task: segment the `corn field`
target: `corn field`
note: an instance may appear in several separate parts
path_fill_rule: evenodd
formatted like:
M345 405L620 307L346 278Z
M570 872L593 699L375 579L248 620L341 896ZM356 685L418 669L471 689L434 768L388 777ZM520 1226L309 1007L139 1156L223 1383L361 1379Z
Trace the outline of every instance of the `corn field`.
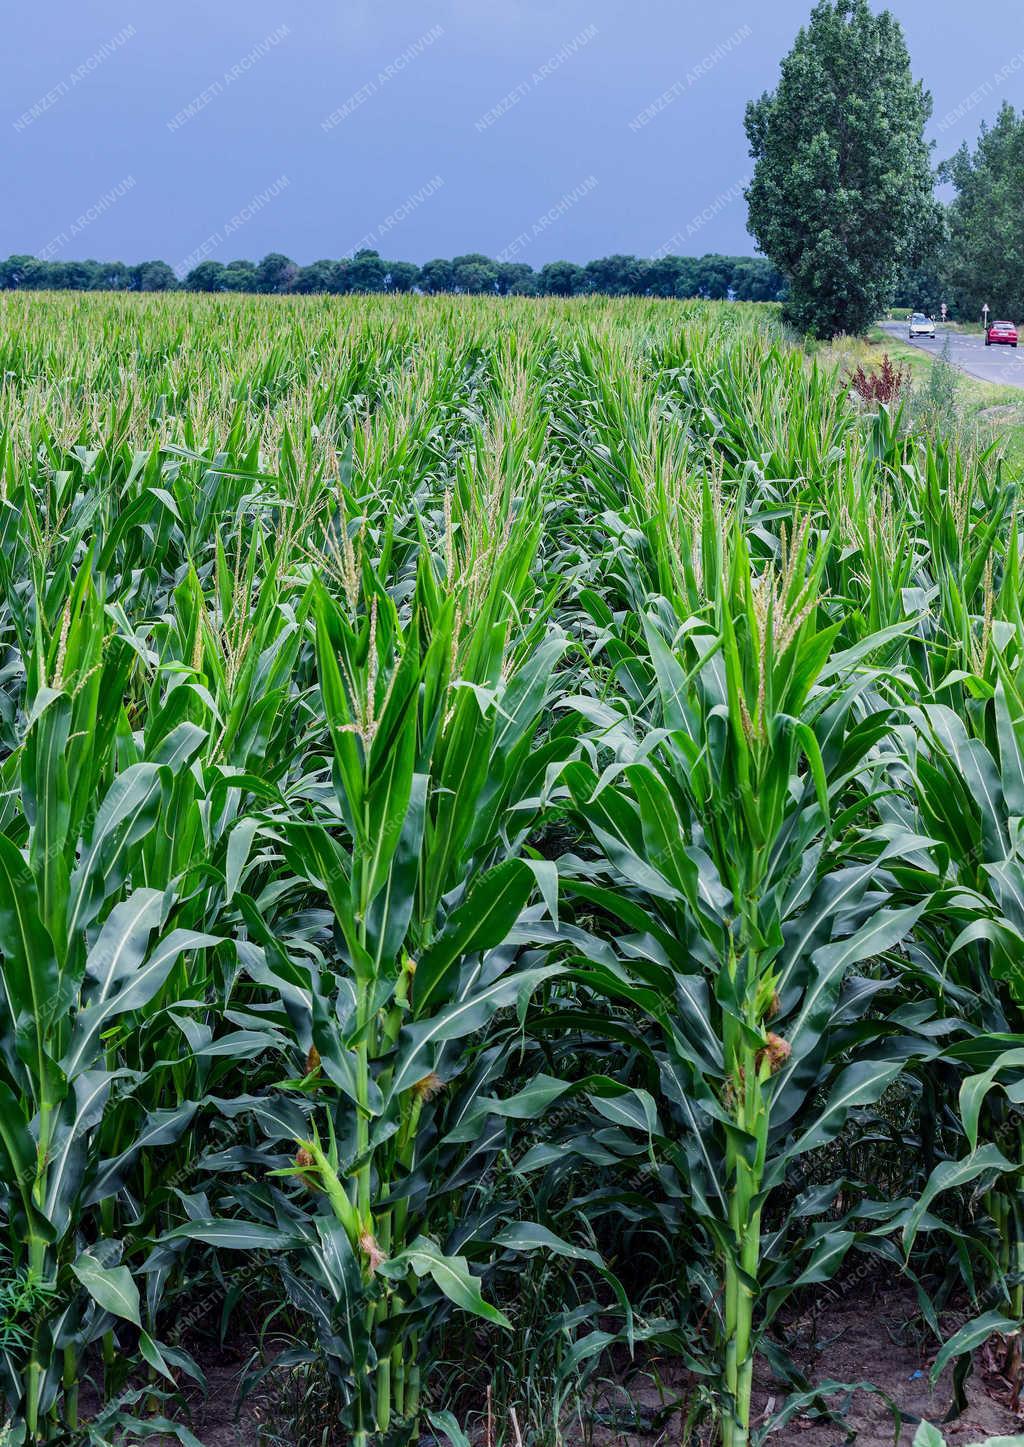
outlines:
M793 1364L790 1323L854 1261L906 1281L959 1397L976 1347L990 1343L1019 1391L1024 1277L1024 634L1017 483L997 461L915 435L897 411L858 412L839 381L786 341L771 307L695 302L2 295L0 302L0 1373L9 1444L197 1441L187 1422L214 1346L232 1336L251 1343L246 1389L278 1393L271 1443L481 1442L485 1383L499 1441L570 1442L610 1362L675 1361L691 1439L743 1447L766 1429L754 1408L756 1372L782 1383L783 1419L823 1401Z

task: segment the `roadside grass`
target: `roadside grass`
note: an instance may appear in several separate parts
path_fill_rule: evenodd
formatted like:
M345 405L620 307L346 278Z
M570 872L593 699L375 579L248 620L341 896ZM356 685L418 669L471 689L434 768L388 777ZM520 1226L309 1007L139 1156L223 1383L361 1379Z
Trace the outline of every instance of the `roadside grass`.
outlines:
M1024 392L1017 388L985 382L957 370L952 405L945 404L939 417L932 417L947 433L956 432L961 445L974 452L983 451L995 444L1005 466L1015 472L1024 471ZM839 337L827 343L807 343L808 351L826 366L838 367L844 377L861 365L867 370L879 369L885 355L910 374L911 384L909 403L912 412L919 416L927 411L936 386L935 369L942 362L941 352L933 355L874 326L865 338Z

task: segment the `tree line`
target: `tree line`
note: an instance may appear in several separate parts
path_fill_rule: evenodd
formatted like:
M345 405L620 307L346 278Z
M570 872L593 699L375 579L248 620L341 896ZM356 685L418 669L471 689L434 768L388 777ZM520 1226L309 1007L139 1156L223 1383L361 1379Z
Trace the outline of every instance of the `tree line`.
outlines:
M347 258L318 260L302 267L281 253L270 253L260 261L236 260L224 263L209 259L202 260L181 279L164 261L148 261L133 265L117 262L42 259L28 255L13 255L0 263L0 289L232 292L322 294L401 292L551 296L602 295L778 301L785 295L785 279L765 257L707 254L701 257L666 256L652 259L616 254L581 265L567 260L549 262L537 270L525 263L495 260L477 252L422 264L386 259L375 250L364 249Z

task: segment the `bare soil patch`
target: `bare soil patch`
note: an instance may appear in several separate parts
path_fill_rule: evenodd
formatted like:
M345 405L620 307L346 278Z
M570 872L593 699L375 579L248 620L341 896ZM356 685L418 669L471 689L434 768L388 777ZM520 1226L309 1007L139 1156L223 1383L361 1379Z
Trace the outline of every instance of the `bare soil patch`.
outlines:
M968 1406L958 1419L942 1425L953 1401L952 1370L947 1368L933 1388L928 1377L937 1346L920 1315L914 1294L901 1286L890 1289L869 1284L839 1301L825 1297L814 1317L813 1340L805 1323L795 1322L786 1346L811 1382L870 1383L886 1395L858 1391L845 1401L841 1393L828 1398L829 1405L843 1416L842 1424L800 1415L770 1435L769 1444L799 1444L803 1447L840 1447L854 1431L856 1447L894 1447L896 1423L885 1396L908 1418L925 1419L940 1426L950 1446L984 1441L988 1437L1024 1433L1024 1415L1013 1409L1011 1385L998 1374L996 1353L987 1349L976 1353L975 1370L966 1386ZM649 1385L633 1378L627 1391L606 1391L599 1405L602 1416L616 1411L653 1421L666 1400L665 1387L683 1388L686 1381L667 1364L653 1363ZM679 1413L652 1431L630 1431L608 1424L594 1435L594 1447L671 1447L684 1441L682 1419ZM762 1363L757 1372L755 1395L758 1425L785 1406L786 1393ZM913 1441L917 1420L904 1422L899 1435L900 1447ZM950 1334L959 1323L947 1323Z

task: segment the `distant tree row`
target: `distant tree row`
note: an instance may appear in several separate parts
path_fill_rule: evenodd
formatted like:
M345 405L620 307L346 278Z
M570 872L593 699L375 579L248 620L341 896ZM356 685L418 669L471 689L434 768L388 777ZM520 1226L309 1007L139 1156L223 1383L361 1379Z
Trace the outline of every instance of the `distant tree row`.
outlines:
M180 280L164 261L151 261L129 266L119 262L42 260L28 255L14 255L0 262L0 289L241 292L319 294L405 292L510 295L572 296L590 294L775 301L785 296L784 277L764 258L708 254L700 258L673 256L649 259L617 254L581 265L568 261L553 261L536 270L524 263L497 261L478 253L430 261L421 267L411 262L386 260L373 250L361 250L349 259L316 261L302 267L278 252L267 255L259 262L202 260Z
M15 254L0 262L0 290L20 289L49 290L106 290L163 291L178 287L178 280L170 266L161 261L152 261L130 266L120 262L41 260L33 256Z
M974 152L965 144L940 170L940 177L952 183L956 193L946 213L947 227L932 256L932 270L939 275L941 289L950 294L938 298L951 304L959 317L980 318L983 304L989 304L993 318L1004 315L1024 322L1024 110L1019 116L1010 104L1004 104L992 126L983 126Z

